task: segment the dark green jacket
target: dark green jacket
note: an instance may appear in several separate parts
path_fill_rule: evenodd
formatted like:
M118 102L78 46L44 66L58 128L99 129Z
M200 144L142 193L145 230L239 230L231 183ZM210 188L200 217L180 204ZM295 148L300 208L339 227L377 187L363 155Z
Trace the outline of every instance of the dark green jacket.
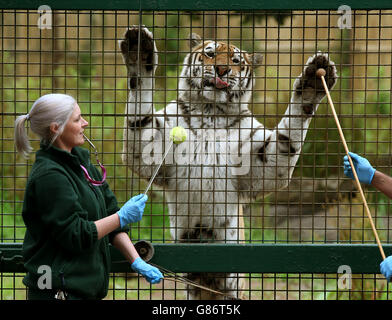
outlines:
M23 254L27 273L22 282L27 286L33 288L38 288L38 278L44 274L38 272L38 268L42 265L50 266L52 273L52 289L63 289L83 298L101 299L107 295L111 260L108 243L112 241L114 235L122 231L128 232L129 228L118 229L98 241L97 236L97 231L94 221L98 220L114 213L119 210L116 198L106 183L99 187L90 185L85 178L80 164L84 165L94 180L102 180L99 172L90 162L89 152L84 148L74 147L71 153L52 146L48 148L41 144L41 148L36 154L36 159L27 182L23 208L23 219L27 228L23 245Z

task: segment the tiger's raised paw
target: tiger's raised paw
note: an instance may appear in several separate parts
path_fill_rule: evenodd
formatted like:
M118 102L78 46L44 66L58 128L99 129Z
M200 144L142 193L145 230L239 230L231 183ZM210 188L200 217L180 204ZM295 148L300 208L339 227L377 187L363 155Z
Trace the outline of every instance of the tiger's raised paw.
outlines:
M128 70L128 74L131 78L135 76L139 73L138 65L138 61L140 58L140 70L142 74L149 74L153 72L157 65L157 50L153 38L153 34L144 26L140 27L140 39L139 36L139 26L132 26L124 33L124 39L119 41L119 44L123 58ZM131 82L131 89L132 87L132 80ZM138 47L140 42L140 48Z
M319 52L308 59L303 72L296 80L294 84L294 88L296 95L298 95L304 105L304 111L306 114L310 114L314 111L312 105L320 103L326 94L320 77L316 76L316 71L320 68L324 69L327 73L324 77L327 84L328 89L331 90L337 82L337 71L334 62L329 59L328 54L324 54Z

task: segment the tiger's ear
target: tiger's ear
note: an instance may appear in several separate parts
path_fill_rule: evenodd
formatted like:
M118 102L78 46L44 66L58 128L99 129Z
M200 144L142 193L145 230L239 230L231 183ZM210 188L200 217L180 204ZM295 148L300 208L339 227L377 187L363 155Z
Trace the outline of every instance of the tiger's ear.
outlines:
M263 55L259 53L255 53L253 54L249 54L249 59L251 63L253 68L255 69L261 66L261 64L263 60Z
M197 34L196 33L192 33L189 37L190 43L190 48L192 49L196 46L200 44L202 41L201 37Z

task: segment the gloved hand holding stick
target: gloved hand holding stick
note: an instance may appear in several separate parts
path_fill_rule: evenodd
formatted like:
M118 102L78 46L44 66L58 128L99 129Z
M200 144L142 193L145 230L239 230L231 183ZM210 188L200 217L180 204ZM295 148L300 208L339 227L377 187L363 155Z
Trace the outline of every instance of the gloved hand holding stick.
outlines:
M367 214L376 240L381 254L384 261L386 257L383 249L376 229L373 220L364 194L356 171L352 160L350 156L346 141L337 116L327 85L324 76L326 75L326 71L321 68L316 71L316 75L321 78L327 97L330 106L341 138L346 154L351 166L354 178L356 182L356 185L360 193Z

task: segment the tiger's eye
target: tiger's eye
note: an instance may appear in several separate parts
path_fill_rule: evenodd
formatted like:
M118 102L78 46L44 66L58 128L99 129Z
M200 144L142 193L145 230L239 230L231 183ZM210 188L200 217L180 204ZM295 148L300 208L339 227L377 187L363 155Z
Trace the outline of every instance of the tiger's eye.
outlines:
M240 62L239 59L235 58L233 59L233 63L239 64L238 63Z
M211 51L209 52L204 53L209 57L212 58L215 56L215 53Z

